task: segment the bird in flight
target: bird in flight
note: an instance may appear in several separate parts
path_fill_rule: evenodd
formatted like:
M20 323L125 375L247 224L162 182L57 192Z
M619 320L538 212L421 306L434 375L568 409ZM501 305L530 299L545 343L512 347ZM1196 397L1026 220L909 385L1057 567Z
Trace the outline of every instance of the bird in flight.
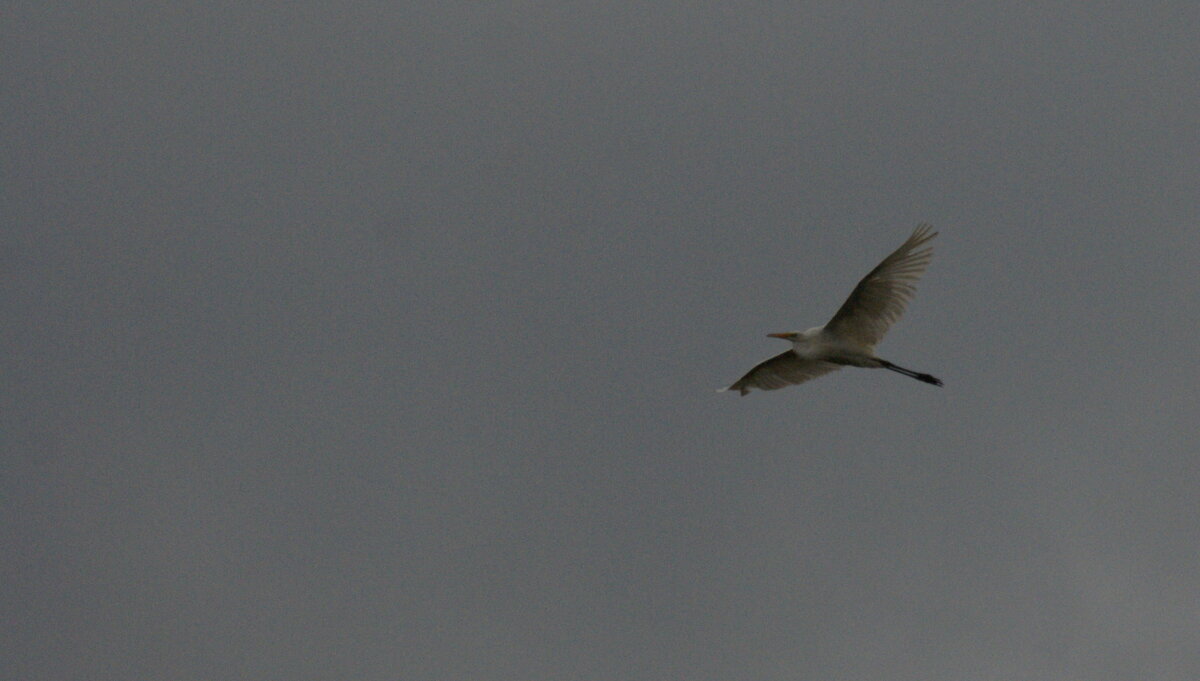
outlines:
M719 391L736 390L744 397L751 389L774 390L813 379L846 366L887 369L941 387L943 382L927 373L919 373L896 365L877 356L874 349L891 325L900 318L915 291L915 284L932 260L932 248L926 244L937 235L929 224L920 224L908 239L861 280L841 307L827 324L800 332L771 333L766 335L792 342L792 348L759 364L730 386Z

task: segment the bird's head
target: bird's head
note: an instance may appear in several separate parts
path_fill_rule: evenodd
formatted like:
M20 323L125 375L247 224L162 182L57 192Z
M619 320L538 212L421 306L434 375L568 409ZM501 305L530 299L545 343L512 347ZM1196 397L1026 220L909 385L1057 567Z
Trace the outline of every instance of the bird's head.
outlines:
M777 338L789 341L793 341L797 339L801 336L801 332L783 332L779 333L771 333L766 335L769 337Z

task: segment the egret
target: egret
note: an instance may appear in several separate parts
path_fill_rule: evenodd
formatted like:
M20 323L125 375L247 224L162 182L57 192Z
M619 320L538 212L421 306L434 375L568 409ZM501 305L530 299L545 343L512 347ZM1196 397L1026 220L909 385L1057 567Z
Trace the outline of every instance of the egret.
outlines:
M891 325L900 318L915 291L915 284L932 260L932 248L925 245L937 235L929 224L919 224L908 239L861 280L841 307L827 324L800 332L771 333L766 335L792 342L792 348L759 364L730 386L719 391L736 390L743 396L753 389L774 390L813 379L846 366L887 369L936 386L943 386L942 381L930 375L903 368L877 356L874 349Z

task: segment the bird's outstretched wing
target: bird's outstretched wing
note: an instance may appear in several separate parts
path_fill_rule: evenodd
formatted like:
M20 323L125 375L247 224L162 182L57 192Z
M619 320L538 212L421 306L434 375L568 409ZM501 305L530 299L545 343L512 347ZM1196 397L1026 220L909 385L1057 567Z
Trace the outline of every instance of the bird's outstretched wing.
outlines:
M915 284L930 263L933 248L924 246L937 235L929 224L920 224L906 241L860 281L845 302L824 328L830 332L870 346L878 344L890 326L901 317L908 302L915 292Z
M817 360L803 359L790 349L782 353L762 362L753 368L740 379L724 390L737 390L743 397L753 388L763 390L774 390L813 379L841 368L838 364Z

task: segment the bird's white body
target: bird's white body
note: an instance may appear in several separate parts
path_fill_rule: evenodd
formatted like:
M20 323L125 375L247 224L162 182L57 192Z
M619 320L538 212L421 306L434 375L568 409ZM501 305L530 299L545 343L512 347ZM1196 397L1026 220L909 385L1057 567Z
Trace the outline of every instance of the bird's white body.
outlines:
M902 368L877 356L874 349L891 325L903 314L906 304L915 291L914 284L931 261L932 249L924 245L937 234L929 225L919 225L908 240L863 278L840 309L826 325L801 332L773 333L767 335L792 342L792 349L761 363L725 390L736 390L745 396L751 389L772 390L803 382L846 366L869 368L885 368L940 387L941 381L929 375Z
M804 359L829 361L842 365L870 368L876 368L880 365L874 354L874 347L855 343L851 339L827 331L822 325L798 333L793 337L787 338L793 345L792 352Z

